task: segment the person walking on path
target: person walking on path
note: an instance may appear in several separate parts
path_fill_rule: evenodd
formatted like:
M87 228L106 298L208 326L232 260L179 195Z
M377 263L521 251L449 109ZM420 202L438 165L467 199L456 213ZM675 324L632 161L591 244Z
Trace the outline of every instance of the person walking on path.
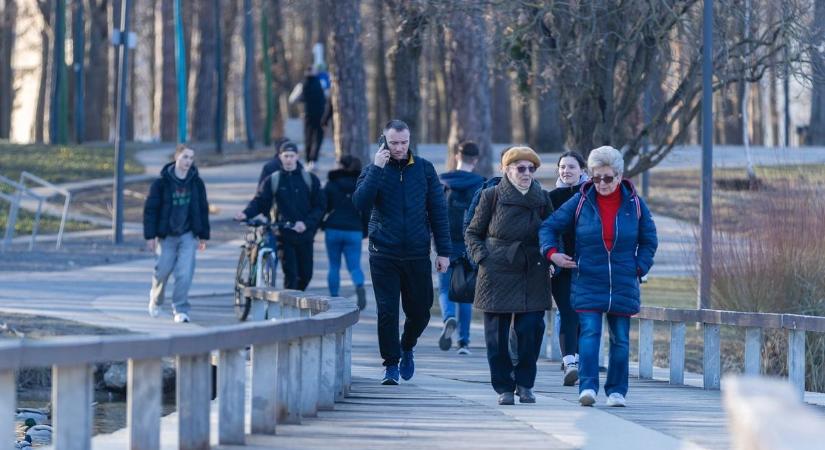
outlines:
M175 279L172 300L172 306L175 323L186 323L190 321L189 314L190 306L188 295L195 269L196 249L205 250L206 242L210 238L209 209L205 186L194 164L195 151L183 144L179 144L176 149L173 162L168 163L162 168L159 178L152 183L144 206L143 223L147 249L156 252L156 261L154 269L148 309L150 316L157 317L164 299L168 278L173 272Z
M361 162L357 157L350 155L342 155L338 162L339 168L328 173L328 180L324 188L326 199L326 216L322 225L325 231L325 241L329 264L327 279L330 295L339 296L340 280L341 258L343 254L356 291L358 308L362 310L366 307L366 297L364 285L364 274L361 268L361 243L365 233L367 215L359 212L353 203L352 197L355 190L356 182L362 168Z
M579 349L580 356L579 379L579 403L586 407L595 403L599 385L598 358L602 327L602 316L606 313L610 336L609 363L604 389L607 396L607 406L625 406L628 387L630 317L640 311L640 291L639 278L647 274L653 264L658 243L655 225L650 212L630 181L622 179L624 163L621 153L613 147L603 146L591 151L587 164L591 177L575 195L541 225L540 236L542 254L560 268L574 270L571 297L573 306L578 313L580 326ZM562 237L566 233L574 233L575 253L566 254Z
M286 138L276 139L273 145L275 150L273 158L265 163L261 171L257 184L259 185L263 182L265 178L269 176L276 171L280 170L282 166L279 156L281 149L287 146L293 147L295 152L298 153L297 147L293 142ZM298 164L300 168L300 162Z
M318 159L324 135L322 122L327 102L324 90L315 70L312 66L307 66L303 82L296 86L289 97L289 103L293 103L301 99L304 105L304 136L305 156L308 170L312 171Z
M559 330L559 339L562 356L562 367L564 371L563 382L564 386L574 386L578 378L578 341L579 319L571 304L570 294L572 270L568 268L560 268L554 272L552 286L553 298L558 308ZM557 162L559 175L556 184L556 188L549 193L554 210L558 210L566 202L578 192L582 184L589 179L585 172L586 162L579 152L569 151L562 154ZM565 251L569 254L575 254L574 233L566 232L561 237Z
M451 250L449 228L443 187L432 163L409 152L410 132L407 124L399 120L392 120L384 127L382 145L376 153L373 163L365 167L358 178L353 199L358 210L370 213L368 236L372 282L377 305L379 349L386 370L381 384L392 385L399 384L399 375L405 380L411 379L414 373L413 349L429 321L433 297L432 272L430 258L431 240L435 240L437 272L444 273L448 269ZM399 343L399 294L406 318L403 333Z
M465 253L463 220L474 194L483 184L485 178L472 172L479 158L479 148L474 142L464 142L459 145L458 151L455 156L457 165L455 170L440 174L440 178L445 187L445 191L450 234L452 246L451 262ZM440 350L447 351L452 347L452 335L458 327L458 347L457 354L462 355L469 355L470 331L470 325L472 313L472 303L456 303L449 298L449 290L452 271L452 266L445 273L439 274L439 301L442 313L443 327L439 340Z
M284 229L278 227L278 257L283 268L285 289L305 290L311 280L313 272L313 247L314 237L325 211L325 199L317 176L303 170L298 164L297 146L283 144L279 156L282 166L281 170L275 171L259 185L255 196L243 211L235 215L235 220L245 220L261 214L268 214L271 208L275 207L273 223L290 223L292 227Z
M533 177L541 162L538 156L530 147L512 147L504 156L505 176L498 185L483 191L474 216L464 235L468 251L479 266L476 286L475 307L484 312L484 328L492 386L498 394L498 404L513 405L515 390L521 403L535 403L533 390L544 329L544 314L551 306L549 265L539 252L538 229L542 222L553 210L548 194ZM513 323L517 340L518 362L514 368L508 349L511 322Z

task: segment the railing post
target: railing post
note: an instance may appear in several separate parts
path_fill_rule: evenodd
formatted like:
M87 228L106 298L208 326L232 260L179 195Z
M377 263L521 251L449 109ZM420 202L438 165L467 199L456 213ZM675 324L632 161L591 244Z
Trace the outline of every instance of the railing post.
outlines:
M670 372L669 384L680 385L684 384L685 360L685 342L686 326L684 322L671 322L670 354L669 358Z
M177 356L176 392L178 413L179 450L210 450L210 403L212 378L210 360L210 355L208 354Z
M158 450L160 446L160 424L162 412L162 359L133 360L131 358L128 363L127 424L129 435L129 449L134 450Z
M344 396L349 395L351 386L352 350L352 327L349 327L345 330L343 346L343 360L344 365L343 382L343 386Z
M251 300L251 304L249 316L252 321L261 321L266 319L269 301L260 299L254 298Z
M747 327L745 334L745 345L744 368L744 373L748 375L759 375L761 372L761 358L762 336L762 329L757 327Z
M288 423L288 408L291 385L290 370L290 342L283 341L277 344L278 348L277 357L277 391L276 414L276 423Z
M218 398L219 408L218 431L218 445L243 445L245 441L245 403L246 381L246 359L243 350L235 349L224 349L219 352L218 377Z
M654 331L654 323L652 320L644 319L639 319L639 379L653 379L653 343L654 339L653 335Z
M721 364L720 353L720 325L716 324L703 323L704 340L703 363L703 389L720 389Z
M16 386L15 371L8 369L4 369L0 371L0 443L5 443L8 449L15 440L15 424L16 392Z
M279 343L262 345L254 345L252 349L252 375L251 384L252 396L251 405L252 409L251 416L251 433L256 434L263 434L272 435L276 434L278 403L278 393L280 386L283 382L278 376L279 364Z
M84 364L72 366L54 366L52 378L52 398L54 405L53 418L54 422L53 441L55 450L87 450L91 448L92 426L92 376L90 366Z
M804 398L805 386L806 346L806 330L788 329L788 366L789 380L799 395L800 400Z
M335 336L336 342L336 365L335 388L335 393L336 401L342 401L345 395L344 390L344 351L343 353L345 332L337 332Z
M301 422L302 376L302 364L301 339L296 339L289 342L288 384L287 389L287 415L285 423L292 424L300 424ZM313 381L308 380L308 384Z
M337 369L336 338L335 334L329 334L322 336L321 349L321 357L319 387L319 396L317 405L319 410L330 410L334 409L335 397L336 393L335 388L335 384Z
M314 417L317 415L319 394L319 383L321 352L321 336L306 337L301 339L302 355L301 364L302 381L307 381L302 384L301 395L301 413L303 417Z

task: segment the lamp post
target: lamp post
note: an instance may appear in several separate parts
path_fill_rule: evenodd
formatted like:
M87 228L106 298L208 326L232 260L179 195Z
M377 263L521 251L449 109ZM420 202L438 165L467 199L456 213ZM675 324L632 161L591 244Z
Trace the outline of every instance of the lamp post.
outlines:
M703 30L702 109L702 165L700 215L701 228L700 233L700 268L698 294L698 309L711 308L712 241L712 159L713 148L712 73L713 69L712 60L712 37L713 17L712 0L704 0L703 13Z

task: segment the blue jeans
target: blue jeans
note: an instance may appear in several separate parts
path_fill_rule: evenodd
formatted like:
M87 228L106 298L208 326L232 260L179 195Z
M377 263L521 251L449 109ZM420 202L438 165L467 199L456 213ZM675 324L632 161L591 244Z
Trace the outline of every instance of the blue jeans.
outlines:
M346 260L347 268L350 273L353 282L355 286L362 286L364 283L364 274L361 268L360 257L361 259L361 251L362 231L343 230L328 228L325 231L325 240L329 264L328 275L328 285L331 296L335 296L339 295L340 283L341 255L343 254Z
M607 395L615 392L626 396L628 389L629 363L629 337L630 317L608 314L607 319L610 336L609 361L606 382L604 388ZM596 312L579 312L580 333L579 338L579 392L588 389L592 389L598 393L599 387L599 351L602 328L602 313Z
M460 303L454 302L449 299L449 289L452 272L452 267L450 267L447 272L439 274L439 301L442 314L442 320L445 322L450 317L458 319L458 340L459 344L469 345L470 341L470 326L472 314L472 303ZM458 308L458 314L455 313Z

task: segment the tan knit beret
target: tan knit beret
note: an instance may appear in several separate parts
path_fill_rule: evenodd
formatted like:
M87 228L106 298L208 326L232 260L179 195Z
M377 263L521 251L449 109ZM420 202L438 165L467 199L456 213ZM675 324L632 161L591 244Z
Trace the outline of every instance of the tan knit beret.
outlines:
M503 165L507 166L515 162L523 160L532 162L537 168L541 165L540 159L537 153L531 148L524 146L518 146L510 149L506 152L503 158Z

